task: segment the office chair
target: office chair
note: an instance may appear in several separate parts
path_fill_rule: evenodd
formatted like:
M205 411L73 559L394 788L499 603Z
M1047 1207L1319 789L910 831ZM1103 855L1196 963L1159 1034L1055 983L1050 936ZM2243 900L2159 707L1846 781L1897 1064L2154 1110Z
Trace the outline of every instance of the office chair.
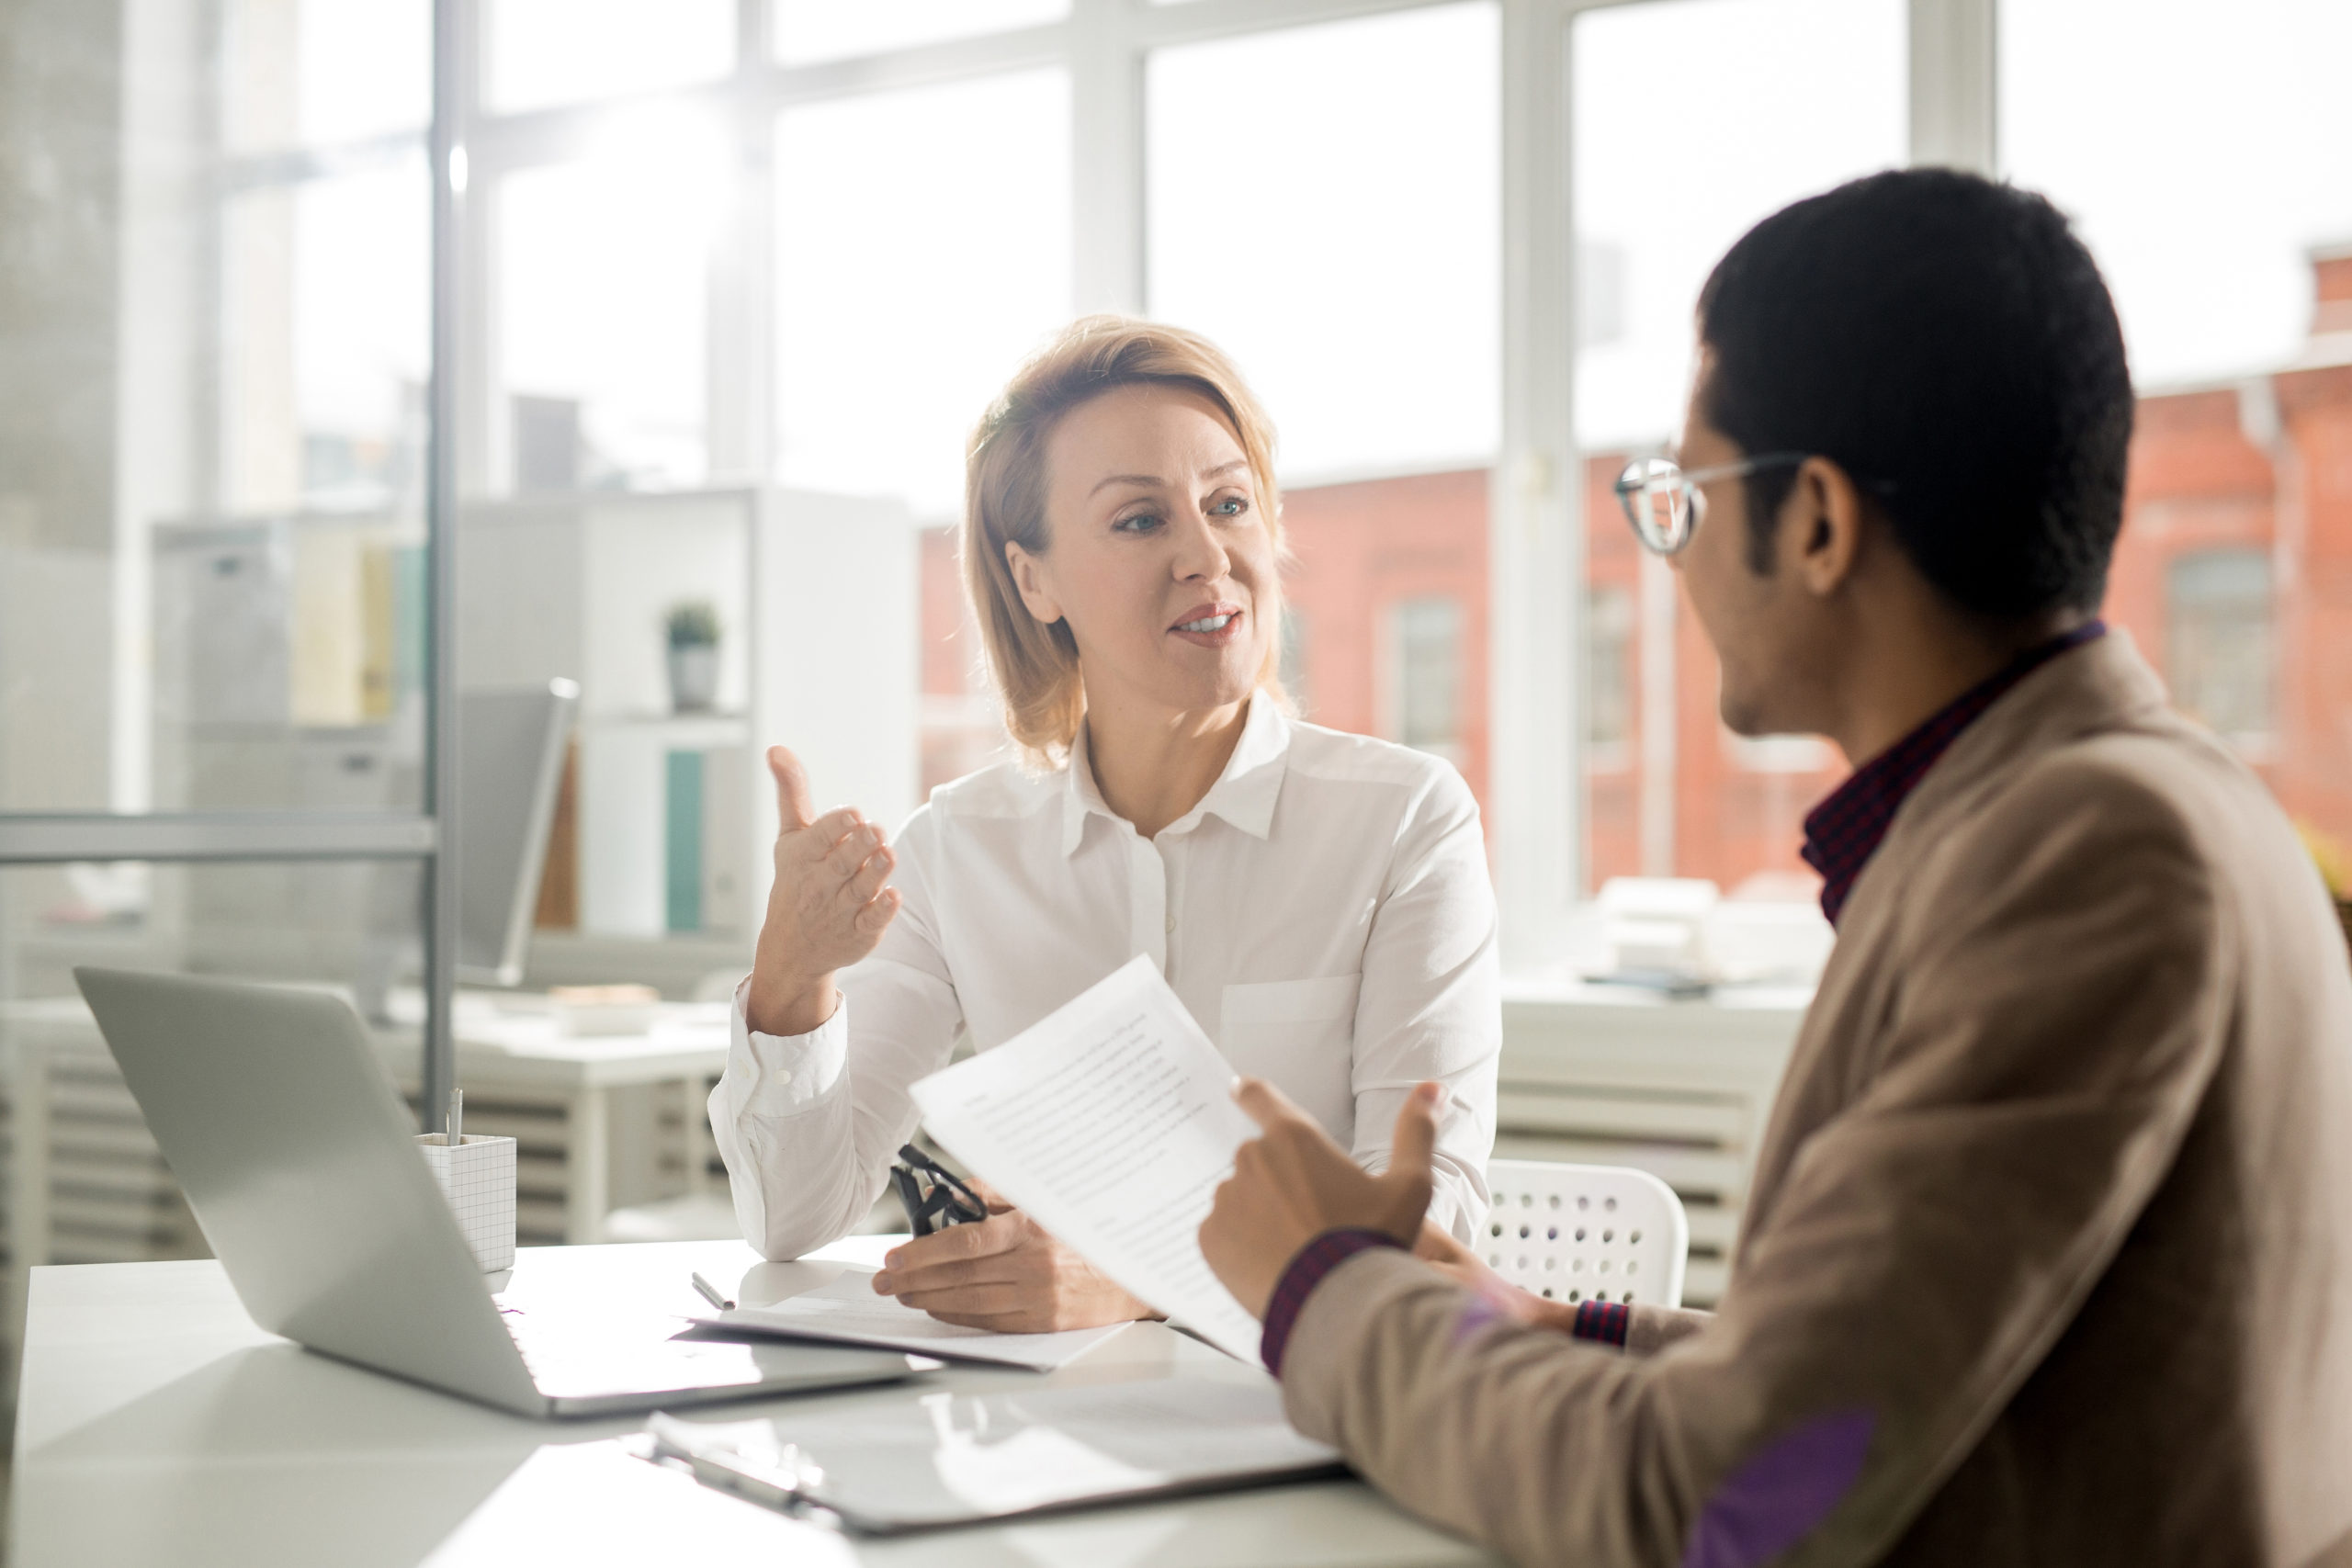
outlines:
M1679 1198L1657 1177L1633 1168L1498 1159L1487 1167L1493 1204L1485 1232L1476 1238L1477 1251L1504 1279L1545 1298L1575 1303L1586 1300L1680 1305L1689 1236L1688 1222Z

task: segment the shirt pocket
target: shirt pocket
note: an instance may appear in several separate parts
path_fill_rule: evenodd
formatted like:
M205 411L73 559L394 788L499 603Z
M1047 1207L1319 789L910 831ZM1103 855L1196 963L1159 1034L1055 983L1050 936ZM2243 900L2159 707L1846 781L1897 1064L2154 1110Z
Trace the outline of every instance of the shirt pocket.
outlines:
M1352 1070L1354 1020L1362 976L1355 974L1323 978L1226 986L1221 1001L1220 1046L1236 1071L1271 1081L1344 1146L1351 1145L1354 1117Z

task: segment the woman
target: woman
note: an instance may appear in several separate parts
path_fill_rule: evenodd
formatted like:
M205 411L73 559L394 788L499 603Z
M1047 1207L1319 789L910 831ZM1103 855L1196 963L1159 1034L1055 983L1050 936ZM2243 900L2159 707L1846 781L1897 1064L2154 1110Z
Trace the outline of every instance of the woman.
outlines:
M751 976L739 990L733 1049L709 1105L745 1235L770 1258L790 1258L845 1234L865 1215L918 1120L908 1085L945 1065L960 1032L984 1051L1017 1033L1138 953L1148 953L1238 1071L1273 1081L1368 1168L1380 1168L1404 1097L1426 1078L1445 1084L1432 1222L1464 1238L1484 1219L1499 1032L1494 908L1475 802L1452 767L1398 745L1302 725L1286 716L1278 677L1282 543L1270 424L1228 360L1198 335L1118 317L1079 321L1023 367L976 431L968 454L963 568L1012 732L1026 755L939 787L890 843L854 809L815 814L799 764L781 747L769 752L782 802L775 878ZM945 1320L1011 1332L1079 1327L1150 1313L1014 1210L894 1250L875 1286Z

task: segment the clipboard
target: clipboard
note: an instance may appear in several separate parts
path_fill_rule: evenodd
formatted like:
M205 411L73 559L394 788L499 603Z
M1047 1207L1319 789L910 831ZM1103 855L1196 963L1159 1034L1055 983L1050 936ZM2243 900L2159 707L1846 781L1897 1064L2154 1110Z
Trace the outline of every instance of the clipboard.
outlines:
M630 1446L639 1458L688 1471L704 1484L793 1517L828 1523L859 1535L896 1535L1140 1501L1337 1476L1347 1472L1337 1450L1299 1435L1282 1415L1280 1388L1272 1384L1185 1377L969 1395L936 1391L834 1412L722 1424L690 1422L659 1414Z

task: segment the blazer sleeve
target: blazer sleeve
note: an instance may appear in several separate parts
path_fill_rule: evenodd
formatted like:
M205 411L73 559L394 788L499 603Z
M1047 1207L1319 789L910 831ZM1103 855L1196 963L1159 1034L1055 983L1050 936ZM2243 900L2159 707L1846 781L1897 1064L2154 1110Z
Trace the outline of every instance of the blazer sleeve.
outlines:
M1416 1084L1435 1079L1448 1089L1434 1155L1435 1183L1429 1217L1465 1242L1488 1212L1486 1168L1493 1149L1501 1031L1496 908L1475 798L1453 768L1438 766L1408 815L1365 945L1355 1024L1351 1079L1355 1111L1352 1155L1368 1170L1386 1168L1397 1113Z
M1287 1405L1300 1430L1335 1443L1363 1473L1410 1509L1526 1562L1869 1563L1886 1551L2064 1332L2170 1166L2225 1042L2233 927L2180 818L2151 790L2083 776L2080 768L2022 783L2001 806L2001 823L1969 836L1970 866L1906 890L1922 910L1890 1020L1853 1100L1804 1144L1750 1239L1719 1314L1656 1355L1636 1356L1509 1324L1412 1258L1385 1248L1348 1259L1317 1288L1295 1322L1283 1370Z
M911 1136L921 1117L909 1092L911 1083L947 1064L963 1017L938 934L938 913L922 867L937 821L925 807L897 838L901 856L891 883L902 893L903 904L872 956L840 975L841 1005L832 1019L807 1035L786 1037L752 1033L746 1026L743 987L737 991L728 1063L708 1100L714 1135L728 1170L737 1222L746 1240L772 1261L797 1258L851 1232L881 1195L894 1152Z

